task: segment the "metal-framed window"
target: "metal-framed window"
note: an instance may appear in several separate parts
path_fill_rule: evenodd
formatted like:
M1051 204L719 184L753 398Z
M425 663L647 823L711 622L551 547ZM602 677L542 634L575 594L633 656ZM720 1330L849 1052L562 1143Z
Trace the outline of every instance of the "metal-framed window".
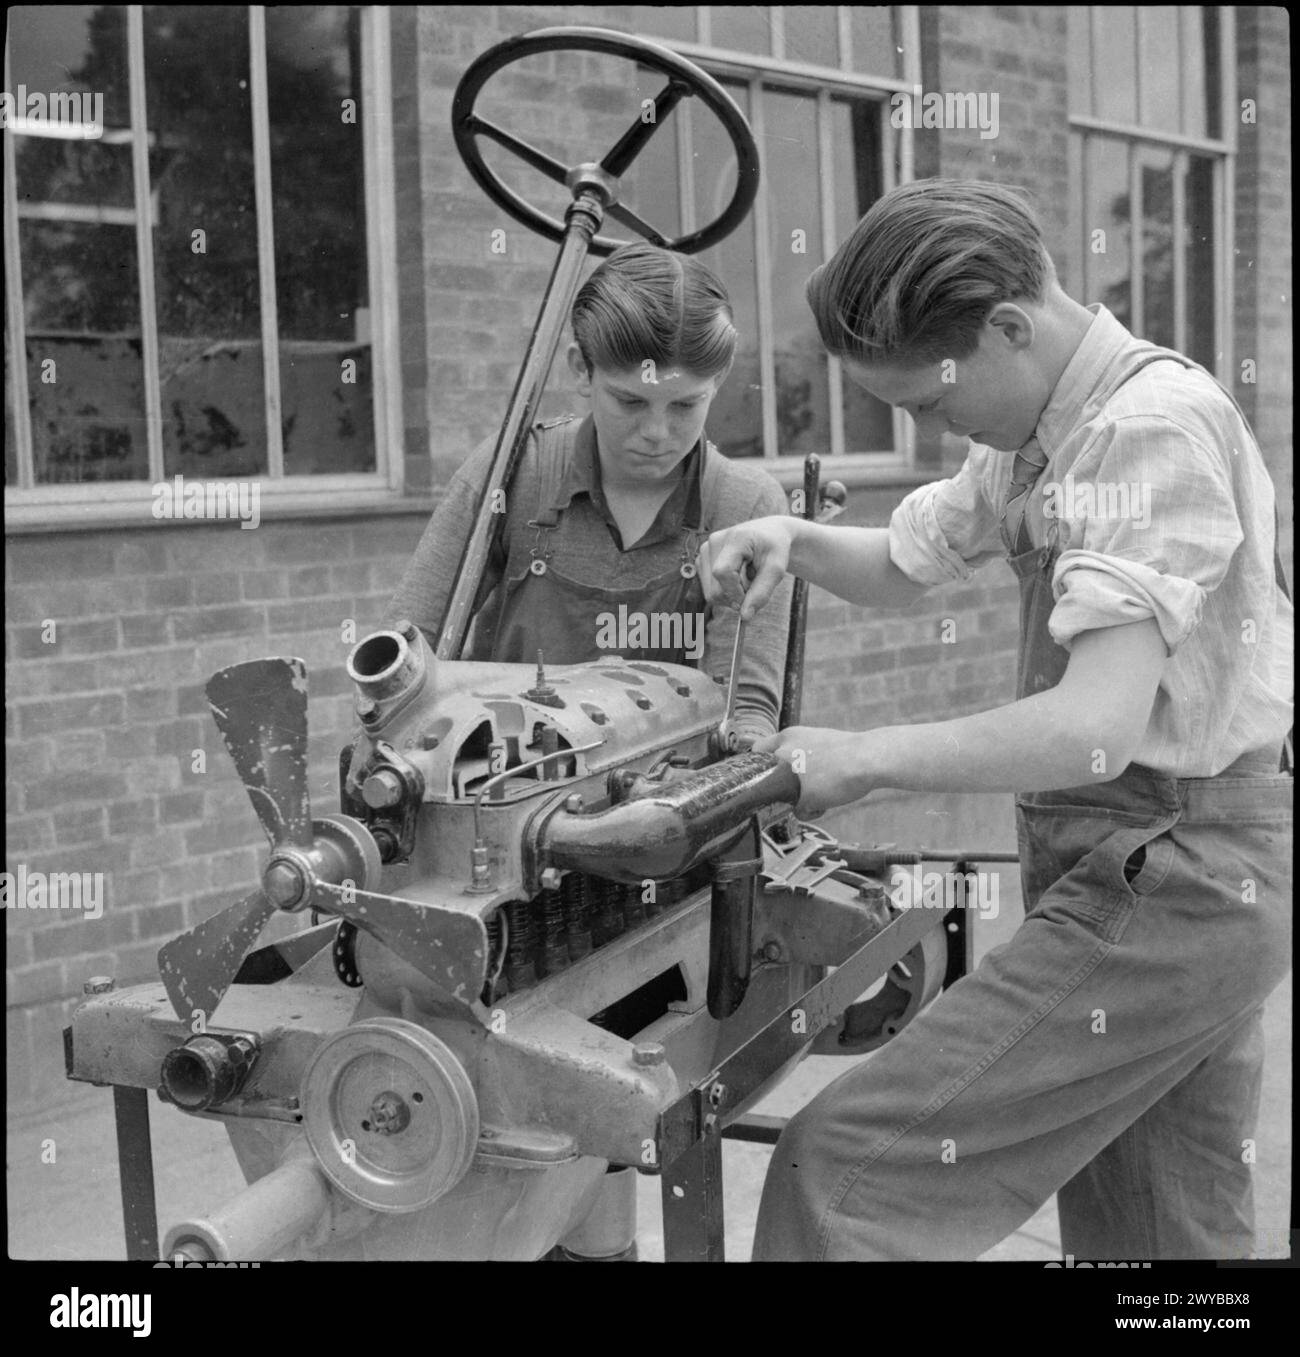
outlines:
M1069 280L1084 302L1102 301L1135 334L1186 353L1230 382L1232 342L1233 174L1235 148L1235 48L1233 8L1214 6L1070 6L1069 43L1072 55L1069 97L1069 161L1072 220Z
M326 6L310 10L132 6L11 11L5 56L5 89L51 72L50 54L76 50L81 67L64 73L64 86L100 92L104 111L100 136L37 116L20 121L4 135L6 430L6 529L114 525L148 520L157 487L173 479L257 482L265 516L310 511L346 495L350 507L380 506L401 497L402 467L388 12L380 7ZM247 75L221 84L223 104L201 78L214 34L202 26L219 25L238 50L221 58ZM324 165L337 171L322 183L307 179ZM334 148L350 137L345 166ZM187 269L186 251L205 261Z
M742 349L710 417L710 436L731 456L759 456L784 480L795 474L805 452L817 451L828 474L910 465L914 444L912 421L846 381L840 360L824 353L803 296L803 284L817 265L830 256L878 195L913 177L913 130L891 125L888 100L895 92L910 93L921 81L919 13L916 6L636 6L629 15L630 26L700 64L726 86L748 117L759 145L764 171L753 213L740 230L701 257L724 278L736 309ZM702 122L712 121L684 104L676 111L679 229L691 230L729 195L735 176L714 185L706 201L696 180Z

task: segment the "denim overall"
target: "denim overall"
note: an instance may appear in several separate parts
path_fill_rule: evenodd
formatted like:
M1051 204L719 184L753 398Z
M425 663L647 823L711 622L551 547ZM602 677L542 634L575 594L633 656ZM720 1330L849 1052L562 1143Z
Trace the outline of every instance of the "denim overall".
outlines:
M539 459L539 496L531 543L512 543L502 585L504 592L491 658L503 662L534 662L540 649L547 663L566 664L613 657L698 667L701 657L688 655L686 646L601 648L598 644L600 615L620 616L620 604L630 613L682 618L697 613L698 638L703 641L706 604L694 561L700 544L706 535L701 525L708 458L720 455L701 437L696 468L700 479L687 512L692 521L683 523L675 543L665 542L647 550L647 575L643 582L624 588L585 584L572 577L560 510L555 503L564 474L563 439L546 436L552 426L538 426L535 454ZM685 637L684 624L677 634Z
M1215 778L1176 779L1133 764L1114 781L1016 797L1025 919L1016 933L888 1043L835 1082L791 1120L773 1153L756 1230L754 1260L974 1259L1011 1234L1057 1192L1063 1253L1081 1260L1248 1258L1255 1247L1251 1176L1263 1052L1261 1004L1290 968L1292 778L1278 773L1278 750L1247 754ZM1048 633L1056 542L1030 547L1022 518L1010 558L1021 587L1020 698L1058 684L1069 658ZM1146 351L1097 399L1103 400L1146 363L1180 354Z

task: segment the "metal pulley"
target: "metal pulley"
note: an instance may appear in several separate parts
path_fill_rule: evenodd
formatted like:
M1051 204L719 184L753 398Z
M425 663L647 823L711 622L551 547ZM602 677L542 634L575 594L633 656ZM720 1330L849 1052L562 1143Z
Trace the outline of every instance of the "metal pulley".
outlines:
M445 1043L415 1023L400 1018L376 1017L354 1024L323 1041L304 1073L300 1097L305 1133L326 1177L349 1198L376 1210L393 1213L413 1212L428 1206L452 1188L469 1168L479 1137L477 1097L462 1063Z
M858 1055L878 1049L910 1023L939 993L943 985L948 963L946 935L941 927L926 933L920 942L891 967L877 993L850 1005L842 1017L821 1032L811 1047L811 1054Z

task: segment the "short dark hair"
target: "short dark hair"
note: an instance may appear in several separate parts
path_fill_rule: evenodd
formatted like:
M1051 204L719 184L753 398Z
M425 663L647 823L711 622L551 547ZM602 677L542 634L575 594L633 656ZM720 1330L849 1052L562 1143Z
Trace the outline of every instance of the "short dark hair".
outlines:
M974 180L928 179L897 187L876 201L831 259L816 269L805 289L824 346L832 353L861 362L919 365L946 357L967 358L977 348L980 331L991 309L1000 303L1017 298L1040 300L1055 272L1037 220L1024 195L1008 187Z
M680 367L701 377L713 377L730 366L738 340L731 305L723 284L702 261L639 241L619 248L597 267L578 292L571 313L574 334L589 372L595 365L612 370L640 367L647 358L664 367Z

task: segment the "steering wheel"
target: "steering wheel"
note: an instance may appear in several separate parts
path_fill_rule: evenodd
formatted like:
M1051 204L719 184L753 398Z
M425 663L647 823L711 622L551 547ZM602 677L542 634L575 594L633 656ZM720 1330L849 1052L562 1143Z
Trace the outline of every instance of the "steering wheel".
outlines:
M522 224L554 241L565 239L565 223L538 210L514 192L486 164L477 138L488 137L577 196L584 191L596 191L610 216L658 246L685 253L699 252L727 236L745 218L756 196L759 176L758 151L742 111L717 81L681 56L657 44L601 28L554 27L510 38L476 58L459 82L453 100L452 121L455 144L471 175L493 202ZM566 166L473 112L477 96L489 78L504 67L539 53L569 49L609 54L635 61L667 76L669 81L653 101L653 118L646 108L600 162ZM738 169L736 188L730 203L714 222L677 238L667 238L617 199L619 182L666 116L685 96L695 96L721 120L736 152ZM599 235L591 238L590 251L606 256L625 242Z

